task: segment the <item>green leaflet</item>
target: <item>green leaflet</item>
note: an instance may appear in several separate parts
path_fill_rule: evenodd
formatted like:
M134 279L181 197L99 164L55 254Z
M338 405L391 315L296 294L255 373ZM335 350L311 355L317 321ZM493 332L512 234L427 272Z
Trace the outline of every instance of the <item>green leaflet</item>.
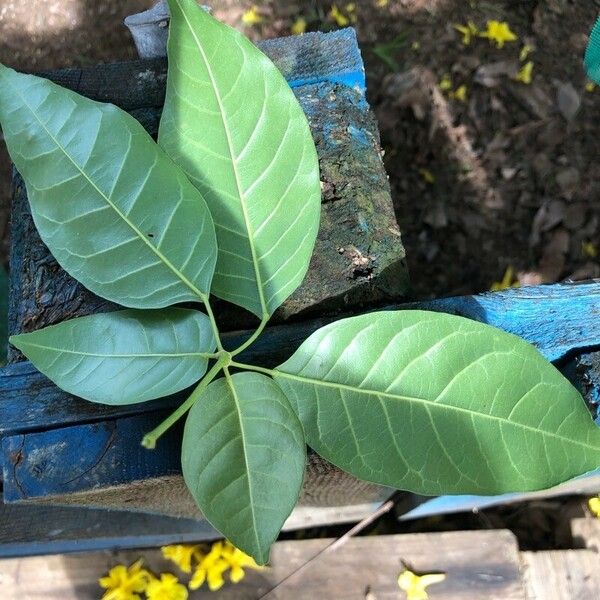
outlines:
M206 199L214 220L219 248L217 264L211 292L221 298L246 308L262 318L269 316L298 287L307 271L318 229L321 197L317 154L304 113L284 78L268 58L240 33L217 21L198 6L194 0L169 0L171 15L168 49L169 67L165 105L159 132L159 143L184 170Z
M305 467L306 449L301 426L288 401L276 384L269 378L257 373L240 373L212 382L190 412L185 427L182 451L182 467L186 483L206 518L235 545L252 556L260 565L267 562L270 547L297 501Z
M63 268L96 294L125 306L137 308L158 308L184 301L198 301L202 295L208 295L216 258L216 240L210 214L201 195L155 143L136 120L115 106L94 102L41 78L20 74L0 64L0 120L11 157L25 181L34 220L41 237Z
M273 375L296 409L304 426L308 444L329 461L360 478L426 495L447 494L497 494L546 488L594 469L600 464L600 429L594 424L580 396L570 383L530 345L517 337L488 326L454 316L418 311L382 312L341 320L316 331Z
M26 334L12 336L9 341L25 354L38 369L64 390L91 401L112 405L132 404L162 397L184 389L199 380L206 371L209 353L213 352L216 344L208 316L190 309L172 308L160 310L127 310L78 318Z

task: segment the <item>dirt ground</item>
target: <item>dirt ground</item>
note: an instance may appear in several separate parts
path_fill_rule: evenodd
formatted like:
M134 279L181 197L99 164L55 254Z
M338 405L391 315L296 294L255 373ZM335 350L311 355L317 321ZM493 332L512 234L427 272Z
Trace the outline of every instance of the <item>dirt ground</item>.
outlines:
M397 215L406 246L415 294L419 296L437 296L485 291L511 266L520 284L600 277L600 88L588 88L581 62L589 31L600 10L600 0L505 0L496 2L451 0L371 0L350 5L338 2L339 20L355 21L367 69L370 101L378 117ZM126 59L136 55L131 39L122 22L124 16L151 6L152 0L1 0L0 5L0 62L29 71ZM255 38L286 35L301 16L309 30L328 30L338 26L331 14L332 2L297 0L255 3L259 23L245 25L242 17L252 2L230 0L212 3L217 15ZM476 37L466 46L454 25L470 21L481 31L489 20L505 21L519 38L499 48L487 39ZM6 244L9 165L4 153L0 157L1 230ZM521 66L533 61L532 83L527 84L514 80ZM531 52L523 61L518 57L525 44Z

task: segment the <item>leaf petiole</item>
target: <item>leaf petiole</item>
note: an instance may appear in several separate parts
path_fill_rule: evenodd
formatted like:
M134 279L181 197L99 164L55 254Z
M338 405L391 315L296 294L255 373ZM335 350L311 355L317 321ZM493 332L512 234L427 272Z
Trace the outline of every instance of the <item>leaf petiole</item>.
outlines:
M144 436L141 443L142 446L148 449L154 449L156 445L157 440L173 425L192 407L209 385L222 369L231 363L231 357L229 353L224 354L220 354L217 361L200 382L185 402L184 402L172 413L153 430Z
M237 348L230 353L232 357L236 356L241 353L250 346L251 346L262 333L266 326L269 320L269 316L265 315L261 321L258 327L249 339Z

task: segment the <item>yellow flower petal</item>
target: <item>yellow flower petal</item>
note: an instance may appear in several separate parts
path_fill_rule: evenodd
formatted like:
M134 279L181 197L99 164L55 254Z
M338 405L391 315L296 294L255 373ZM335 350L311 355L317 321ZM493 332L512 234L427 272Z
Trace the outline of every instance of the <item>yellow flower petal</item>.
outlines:
M290 31L294 35L300 35L306 32L307 24L307 20L303 17L298 17L293 24Z
M452 82L450 76L446 73L442 78L439 83L439 88L443 91L447 91L452 89Z
M514 269L512 266L508 266L505 271L502 281L493 283L490 288L490 291L499 291L511 288L516 288L520 287L520 283L517 281L513 283L515 276Z
M252 26L261 23L264 19L260 14L256 5L253 5L251 8L244 12L242 16L242 22L246 25Z
M494 20L487 21L487 29L484 31L477 34L481 37L488 38L491 42L495 42L498 48L502 48L506 42L514 42L519 38L510 30L510 26L505 22L501 22Z
M147 600L187 600L188 596L188 590L184 585L180 584L178 579L175 575L168 573L161 573L160 579L154 578L148 585L146 590Z
M600 496L590 498L588 502L588 505L591 511L596 517L600 518Z
M523 65L517 74L514 79L527 85L531 84L532 80L532 75L534 64L532 61L530 61Z
M398 576L398 584L401 589L406 592L406 596L407 600L428 600L428 595L426 589L428 586L445 580L446 575L441 573L437 574L427 574L420 576L409 570L405 570Z
M338 7L334 4L331 9L329 15L336 23L340 27L345 27L349 25L350 21L347 16L342 13Z
M595 83L591 81L588 81L585 86L585 90L588 92L593 92L595 89L597 87Z
M456 100L461 102L465 102L467 97L467 92L468 90L466 85L461 85L454 91L450 93L450 97Z
M377 0L376 5L381 8L388 6L389 2L389 0Z
M163 557L173 562L185 573L191 573L192 557L196 556L200 546L194 545L172 545L161 547L161 550Z
M423 168L421 168L420 170L419 168L419 173L425 182L432 185L436 182L435 177L431 171L427 169Z
M531 45L525 44L521 49L519 56L519 61L524 62L527 58L534 50L534 49Z
M462 43L465 45L469 45L471 42L473 37L477 35L479 31L477 27L473 21L469 20L466 25L456 24L452 27L462 34Z
M142 568L143 561L140 559L128 567L121 565L117 565L109 570L108 574L98 580L100 586L107 590L103 596L103 600L140 600L139 593L143 592L146 588L150 579L150 575L148 571Z
M587 258L596 258L598 255L598 247L592 242L587 241L582 241L582 255Z

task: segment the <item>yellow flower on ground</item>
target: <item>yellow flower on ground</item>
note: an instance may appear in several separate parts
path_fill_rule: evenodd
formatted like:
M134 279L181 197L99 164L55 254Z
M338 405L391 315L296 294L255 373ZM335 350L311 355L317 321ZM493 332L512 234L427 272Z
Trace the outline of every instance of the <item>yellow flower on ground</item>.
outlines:
M521 49L519 56L519 61L524 62L528 57L534 50L534 49L531 45L525 44Z
M490 291L499 291L511 288L516 288L520 287L520 283L517 281L513 282L515 278L514 269L512 266L508 266L505 271L502 281L493 283L490 288Z
M107 590L102 597L102 600L140 600L140 594L146 590L150 579L150 575L148 571L142 568L143 561L140 559L128 567L122 565L118 565L109 570L108 575L101 577L98 581L101 587Z
M452 82L450 76L451 75L445 74L442 78L439 83L439 88L443 91L448 91L452 89Z
M427 169L423 168L422 167L419 171L419 172L424 181L429 184L434 184L435 182L435 177L431 171Z
M589 506L591 512L598 518L600 518L600 496L595 496L597 497L590 498L588 502L588 506Z
M299 35L305 33L307 26L307 20L303 17L298 17L293 24L290 31L294 35Z
M477 27L473 21L469 20L466 25L456 24L454 25L454 29L455 29L462 34L462 42L465 46L470 44L473 37L478 35L479 31Z
M195 590L201 587L206 580L210 591L216 591L222 587L224 583L223 573L229 568L229 564L222 556L224 543L220 541L212 544L211 550L205 555L197 551L195 555L198 565L189 584L190 589Z
M168 573L161 573L160 579L152 578L147 587L146 591L147 599L150 600L187 600L188 596L188 590L184 585L180 584L178 579L175 575Z
M598 255L598 248L593 242L587 241L582 241L582 255L587 258L596 258Z
M246 25L252 26L260 23L263 21L263 17L260 14L256 5L253 5L250 9L246 10L242 16L242 22Z
M588 92L593 92L595 89L597 87L595 83L591 81L588 81L585 86L585 90Z
M329 15L336 23L340 27L345 27L349 25L350 21L348 17L342 13L338 7L334 4L331 9Z
M161 551L164 558L172 561L185 573L191 573L192 558L199 549L199 546L195 545L171 545L162 547Z
M479 33L479 37L488 38L491 42L495 42L498 48L502 48L506 42L514 42L519 38L511 31L508 23L492 20L487 22L487 29Z
M377 0L376 4L377 6L382 8L388 6L389 2L389 0Z
M532 75L534 64L531 60L523 65L517 74L514 78L515 80L523 83L529 85L532 81Z
M461 85L454 91L450 93L450 97L456 100L461 102L465 102L467 97L467 86L465 85Z
M428 600L428 595L426 588L430 585L444 581L446 579L446 575L441 573L435 574L427 574L419 576L409 570L405 570L398 576L398 584L401 589L406 592L407 600Z
M231 569L230 578L233 583L237 583L242 580L245 575L244 568L249 568L257 570L262 570L265 568L256 563L253 558L234 546L229 542L225 542L222 552L222 557L228 564Z

